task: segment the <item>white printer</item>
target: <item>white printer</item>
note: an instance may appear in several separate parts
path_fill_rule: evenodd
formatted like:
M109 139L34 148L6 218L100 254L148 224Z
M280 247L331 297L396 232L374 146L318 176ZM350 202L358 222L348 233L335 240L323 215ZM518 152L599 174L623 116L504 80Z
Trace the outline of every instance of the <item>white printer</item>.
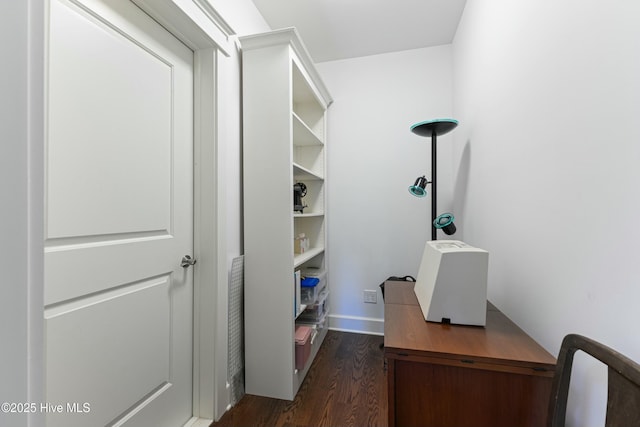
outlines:
M484 326L486 322L486 311L488 263L488 252L471 246L461 241L451 240L433 240L426 243L414 290L426 321L464 325Z

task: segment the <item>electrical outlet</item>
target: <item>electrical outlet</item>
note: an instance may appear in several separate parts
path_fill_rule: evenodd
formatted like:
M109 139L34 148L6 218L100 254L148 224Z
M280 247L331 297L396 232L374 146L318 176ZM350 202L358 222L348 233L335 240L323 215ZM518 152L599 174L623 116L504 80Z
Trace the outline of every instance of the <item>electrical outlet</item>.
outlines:
M371 303L376 304L377 302L377 291L375 290L364 290L363 292L364 302L367 303Z

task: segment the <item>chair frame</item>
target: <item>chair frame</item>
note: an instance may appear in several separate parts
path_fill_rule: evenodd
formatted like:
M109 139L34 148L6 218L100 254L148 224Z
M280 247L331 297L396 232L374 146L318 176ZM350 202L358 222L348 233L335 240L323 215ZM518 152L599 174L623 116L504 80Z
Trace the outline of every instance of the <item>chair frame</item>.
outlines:
M548 427L565 427L565 421L569 388L574 355L577 350L585 352L608 366L608 386L607 409L605 427L627 427L640 426L640 365L618 352L600 343L586 337L575 334L569 334L563 340L557 362L556 371L553 380L548 415Z

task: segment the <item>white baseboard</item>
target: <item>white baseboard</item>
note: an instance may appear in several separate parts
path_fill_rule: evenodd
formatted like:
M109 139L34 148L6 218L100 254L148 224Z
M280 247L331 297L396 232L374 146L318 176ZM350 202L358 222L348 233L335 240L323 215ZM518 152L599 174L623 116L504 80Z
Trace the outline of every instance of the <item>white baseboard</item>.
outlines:
M213 421L213 420L194 417L193 417L182 427L209 427Z
M379 318L374 318L355 316L337 315L329 313L329 329L339 331L360 333L374 335L384 335L384 320Z

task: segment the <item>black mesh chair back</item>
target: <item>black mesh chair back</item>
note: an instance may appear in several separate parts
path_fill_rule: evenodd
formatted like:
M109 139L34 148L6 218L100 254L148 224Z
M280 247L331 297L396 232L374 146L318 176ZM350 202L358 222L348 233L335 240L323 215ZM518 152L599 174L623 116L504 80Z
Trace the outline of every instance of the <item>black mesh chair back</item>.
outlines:
M564 427L569 387L574 355L577 350L585 352L608 366L608 388L607 409L605 427L629 427L640 426L640 365L632 360L612 349L600 343L580 335L570 334L563 339L557 362L556 372L553 381L549 408L548 427Z

